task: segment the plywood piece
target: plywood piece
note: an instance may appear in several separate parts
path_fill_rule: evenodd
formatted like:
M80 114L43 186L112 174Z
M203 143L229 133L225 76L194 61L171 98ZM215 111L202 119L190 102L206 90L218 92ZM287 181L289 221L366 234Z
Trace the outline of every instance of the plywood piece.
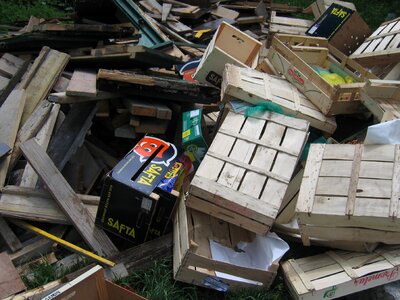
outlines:
M94 225L94 221L82 203L77 197L75 193L62 176L50 158L45 152L42 147L37 144L33 139L21 144L21 149L29 162L41 178L44 181L50 192L56 200L60 207L68 217L75 227L92 249L101 255L109 256L114 255L118 252L116 248L105 233Z
M78 69L74 71L74 72L67 88L66 93L67 96L83 96L94 97L97 95L96 82L96 72L88 70Z
M0 253L0 298L4 298L19 292L25 290L26 288L21 279L17 271L11 261L7 253L3 252L4 253Z

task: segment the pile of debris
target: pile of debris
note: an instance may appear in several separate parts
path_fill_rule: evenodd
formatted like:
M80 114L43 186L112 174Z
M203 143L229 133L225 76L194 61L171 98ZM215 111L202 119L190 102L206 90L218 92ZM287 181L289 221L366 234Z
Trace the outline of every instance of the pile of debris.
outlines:
M49 299L75 291L81 300L87 291L98 290L99 298L140 297L105 280L102 267L90 265L68 277L69 283L58 280L36 290L26 291L20 277L34 263L46 262L69 265L76 254L59 260L54 254L65 248L103 266L109 279L115 274L122 277L157 258L173 253L173 273L176 280L225 292L245 287L268 288L274 282L282 258L292 243L323 246L334 249L316 256L286 260L280 265L292 296L299 299L338 297L397 280L400 255L399 201L400 195L400 18L384 23L373 33L350 2L318 0L306 9L263 0L259 2L148 0L138 1L114 0L100 2L96 10L90 1L78 2L76 18L48 20L31 17L27 26L1 36L0 81L0 249L0 298L25 299L34 296ZM289 14L298 12L309 13L314 20L298 19Z

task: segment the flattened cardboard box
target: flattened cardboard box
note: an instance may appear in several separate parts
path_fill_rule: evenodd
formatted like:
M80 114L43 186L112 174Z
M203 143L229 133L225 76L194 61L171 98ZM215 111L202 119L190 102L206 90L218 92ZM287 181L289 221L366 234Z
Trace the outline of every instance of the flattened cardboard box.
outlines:
M153 235L160 236L163 232L162 227L166 227L168 224L157 224L157 226L153 226L153 222L165 220L159 214L156 221L152 219L158 207L164 206L162 210L166 215L170 209L172 213L176 197L166 197L164 191L156 187L177 160L178 154L177 148L172 144L157 138L146 136L139 141L135 146L117 165L113 170L108 173L103 186L99 207L96 217L96 224L104 229L121 237L135 244L140 244L148 239L149 231L153 231Z

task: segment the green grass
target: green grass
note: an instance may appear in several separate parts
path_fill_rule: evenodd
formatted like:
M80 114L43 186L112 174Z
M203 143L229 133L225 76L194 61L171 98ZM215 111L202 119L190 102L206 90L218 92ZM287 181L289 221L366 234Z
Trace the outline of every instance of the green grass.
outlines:
M357 0L353 1L348 1L354 3L358 11L365 21L370 27L373 30L377 28L382 22L384 22L389 12L390 13L395 13L400 17L400 6L398 0ZM274 0L274 2L281 3L287 3L294 6L299 6L305 8L316 0Z
M34 16L44 18L55 18L62 17L66 15L65 8L66 10L69 6L68 2L64 1L46 0L48 1L38 0L0 0L0 24L14 25L29 20L30 16Z
M21 276L21 278L28 290L38 287L55 280L62 278L66 275L81 269L86 266L90 263L86 258L80 256L72 266L68 267L56 267L55 265L49 264L46 260L41 263L31 266L30 270Z
M175 281L172 276L172 257L156 260L151 267L131 274L127 277L120 279L116 279L115 283L132 289L141 295L151 300L187 300L185 299L196 300L205 299L212 300L216 299L231 300L279 300L288 299L282 278L279 276L275 281L273 287L269 290L264 290L248 289L234 292L223 293L208 289Z

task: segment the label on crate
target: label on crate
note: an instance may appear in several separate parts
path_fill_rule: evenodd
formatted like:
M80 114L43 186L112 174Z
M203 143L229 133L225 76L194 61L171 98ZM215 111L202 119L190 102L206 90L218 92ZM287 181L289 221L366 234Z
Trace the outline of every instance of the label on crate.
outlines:
M328 40L332 38L335 34L343 25L350 17L354 11L350 9L337 4L333 3L306 32L307 35L327 38Z
M222 82L222 76L218 75L216 72L212 71L211 71L207 74L206 81L217 87L220 87Z
M214 289L218 291L224 292L228 291L230 285L224 282L219 278L210 276L207 276L203 281L203 285L210 288Z

